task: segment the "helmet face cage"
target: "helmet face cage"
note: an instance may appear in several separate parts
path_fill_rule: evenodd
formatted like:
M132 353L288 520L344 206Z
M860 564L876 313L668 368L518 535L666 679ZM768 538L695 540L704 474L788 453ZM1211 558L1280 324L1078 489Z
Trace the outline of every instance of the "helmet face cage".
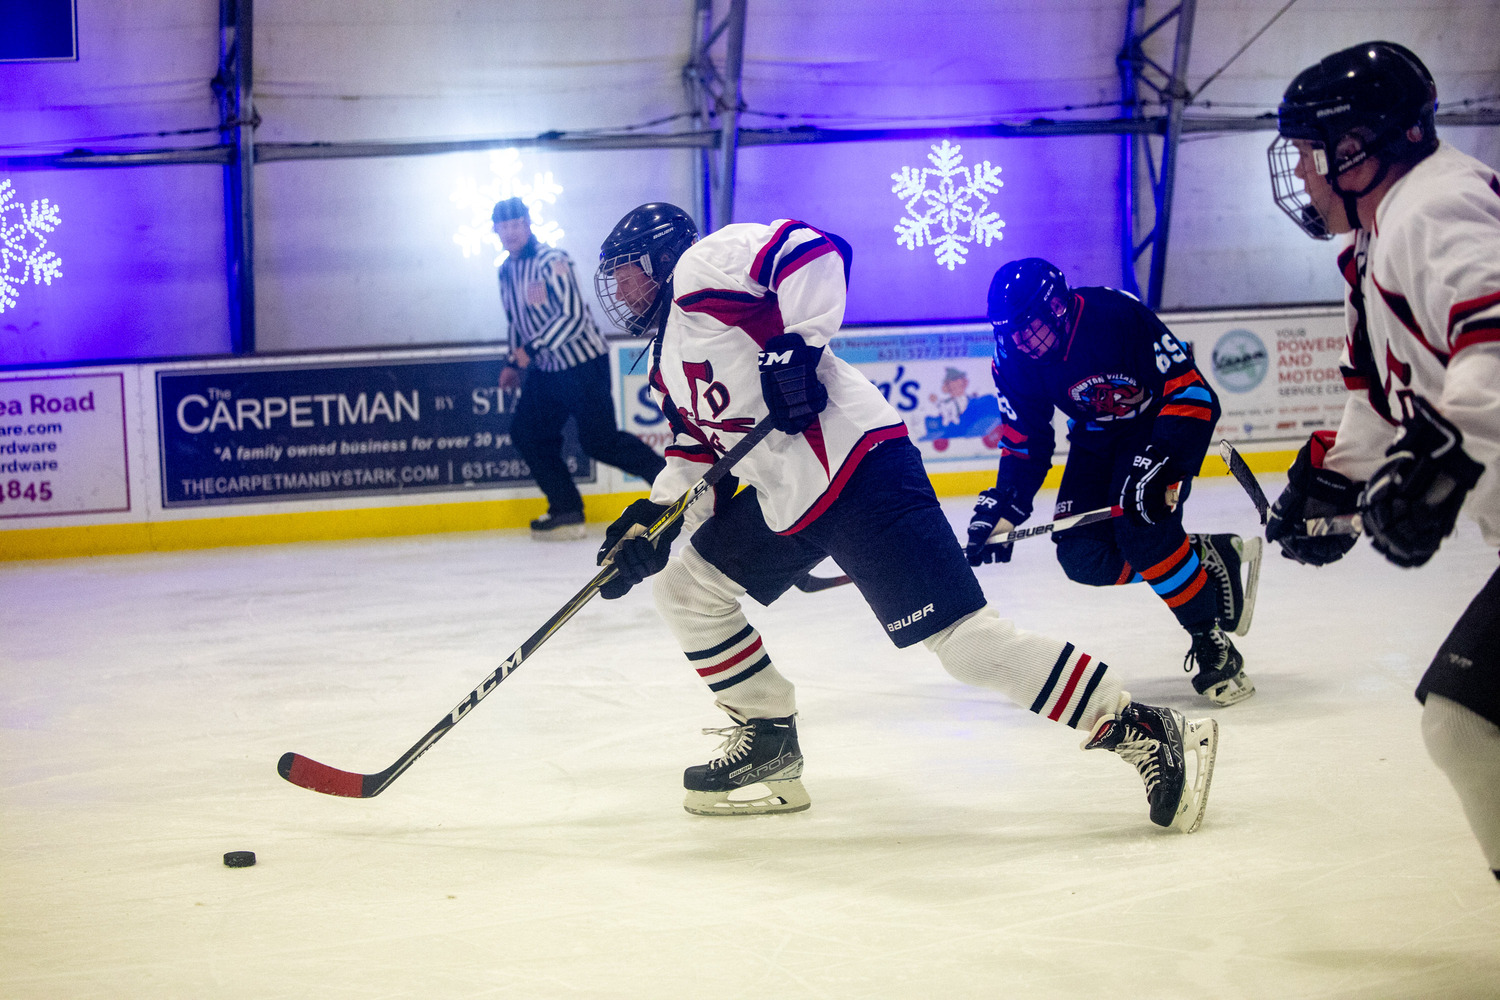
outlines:
M1067 330L1069 310L1066 301L1051 297L1047 302L1038 304L1038 308L1027 316L1024 323L1017 322L1010 325L1008 338L1014 347L1033 360L1041 360L1051 354L1061 340L1061 331Z
M604 242L595 276L595 290L603 310L612 322L634 336L643 335L658 323L663 314L671 275L680 257L697 240L697 229L691 218L681 209L667 203L650 203L639 207L623 217Z
M1267 152L1274 201L1302 230L1315 239L1328 240L1333 236L1321 214L1313 204L1304 184L1294 175L1301 155L1290 139L1280 134L1268 147ZM1314 166L1320 175L1326 176L1328 168L1326 152L1321 145L1315 145L1312 151Z
M660 308L664 286L650 274L653 269L650 255L638 252L620 254L602 260L595 274L595 290L603 311L616 326L633 336L639 336L648 330L656 319ZM627 282L628 287L622 290L619 278L621 268L633 264L641 275L633 284ZM647 302L646 293L652 297Z
M1012 347L1033 360L1043 360L1055 350L1069 326L1072 295L1061 272L1039 257L1021 261L1000 270L993 283L989 310L998 352L1004 358Z

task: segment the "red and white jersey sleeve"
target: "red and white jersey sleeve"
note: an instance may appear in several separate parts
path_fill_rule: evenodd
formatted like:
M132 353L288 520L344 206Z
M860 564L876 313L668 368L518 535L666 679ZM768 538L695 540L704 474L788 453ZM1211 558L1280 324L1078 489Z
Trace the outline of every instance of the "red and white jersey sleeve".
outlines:
M781 220L770 224L731 224L704 238L683 254L673 273L673 301L651 381L660 406L674 410L680 430L666 452L667 468L654 480L652 500L669 503L692 485L712 463L769 413L761 391L758 358L761 348L771 338L785 332L799 333L810 346L826 346L842 325L846 296L846 266L836 244L821 232L797 221ZM818 517L836 498L862 457L880 441L907 435L906 424L874 386L852 366L825 350L816 373L828 392L828 406L801 435L772 432L736 466L735 475L756 489L766 522L775 532L792 533Z
M1391 416L1400 421L1397 393L1408 388L1430 401L1464 433L1464 450L1488 470L1468 500L1467 509L1483 529L1487 543L1500 548L1500 380L1500 178L1487 165L1445 144L1400 179L1380 202L1372 231L1361 231L1345 261L1346 276L1363 293L1368 376L1350 382L1352 391L1336 442L1325 463L1354 480L1365 480L1384 462L1384 452L1395 434L1395 424L1379 415L1380 400L1388 400ZM1352 332L1344 364L1352 370L1356 334ZM1351 331L1356 331L1359 317L1352 305L1347 308Z

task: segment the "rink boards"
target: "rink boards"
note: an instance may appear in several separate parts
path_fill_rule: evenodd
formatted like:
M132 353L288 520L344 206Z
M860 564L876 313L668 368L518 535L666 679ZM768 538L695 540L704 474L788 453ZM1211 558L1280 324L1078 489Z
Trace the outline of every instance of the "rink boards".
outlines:
M21 559L452 531L522 528L547 506L508 435L514 399L496 388L503 355L494 345L203 359L0 371L0 558ZM1345 391L1337 370L1344 324L1337 308L1164 315L1180 340L1192 344L1200 369L1219 394L1224 414L1216 435L1236 443L1254 469L1282 470L1311 430L1337 426ZM846 329L831 347L875 383L906 421L940 496L965 495L992 485L999 452L997 403L989 373L991 334L984 324ZM661 452L668 439L664 418L649 398L641 341L613 341L610 359L619 424ZM643 481L587 458L570 427L563 447L592 521L608 521L645 490ZM1065 426L1059 418L1057 464L1065 457ZM1223 474L1223 463L1211 455L1202 473Z

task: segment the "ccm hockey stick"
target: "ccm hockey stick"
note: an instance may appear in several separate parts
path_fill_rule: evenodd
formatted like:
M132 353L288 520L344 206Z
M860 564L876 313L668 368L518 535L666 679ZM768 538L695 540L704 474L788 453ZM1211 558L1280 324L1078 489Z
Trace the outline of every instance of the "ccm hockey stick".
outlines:
M1270 505L1263 491L1250 468L1238 451L1226 440L1220 440L1221 454L1233 476L1245 490L1256 507L1262 524L1267 524ZM1359 535L1362 531L1361 517L1358 513L1306 519L1304 531L1307 536L1341 535Z
M388 768L371 775L337 769L293 752L284 753L277 765L278 773L289 782L311 790L342 797L369 798L379 794L450 730L556 632L600 590L616 573L615 565L608 561L591 580L427 733ZM709 490L773 429L769 415L747 433L733 448L711 466L699 481L661 514L646 532L646 537L654 539L683 515L689 505Z

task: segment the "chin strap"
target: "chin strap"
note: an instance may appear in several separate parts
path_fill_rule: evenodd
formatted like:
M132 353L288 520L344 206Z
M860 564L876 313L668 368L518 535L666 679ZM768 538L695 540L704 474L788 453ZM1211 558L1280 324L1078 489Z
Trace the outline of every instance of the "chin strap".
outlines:
M1364 228L1359 218L1357 200L1372 191L1382 183L1388 174L1391 163L1384 159L1380 159L1377 173L1370 183L1358 191L1346 191L1339 184L1337 176L1329 176L1328 180L1333 191L1340 196L1343 202L1349 222L1354 229Z

